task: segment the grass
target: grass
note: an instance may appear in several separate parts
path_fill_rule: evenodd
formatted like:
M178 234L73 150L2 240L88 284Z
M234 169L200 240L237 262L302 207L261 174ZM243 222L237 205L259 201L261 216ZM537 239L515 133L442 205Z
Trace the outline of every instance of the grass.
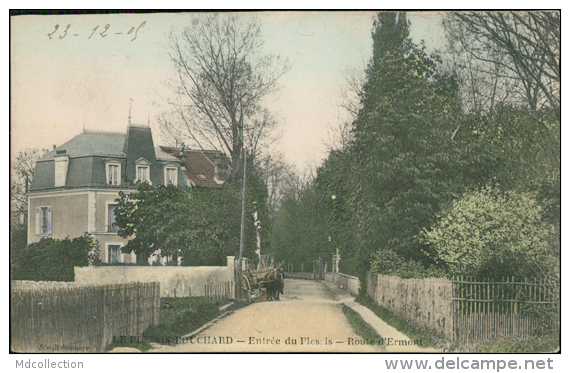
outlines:
M358 295L356 301L368 308L384 321L405 335L412 340L416 340L421 341L421 346L424 347L437 347L436 346L432 339L400 317L396 315L378 303L368 296L364 295Z
M164 344L175 344L178 338L188 334L220 315L219 306L219 302L213 302L209 299L200 297L192 297L188 298L163 298L161 308L159 314L159 321L158 325L150 327L143 334L144 339L153 342Z
M343 305L342 310L349 322L363 339L367 341L376 341L381 339L382 337L378 335L374 329L370 327L370 325L365 322L360 315L348 306Z
M162 298L159 313L159 321L158 325L149 327L144 333L142 337L125 337L122 341L119 336L114 342L107 347L108 351L118 347L132 347L144 352L151 348L149 342L153 342L163 344L177 344L178 338L188 334L220 315L219 307L221 303L210 298L196 297L188 298ZM240 305L232 305L227 309L240 308Z
M476 346L476 348L484 352L495 353L548 353L557 351L559 348L558 338L546 337L534 337L526 340L508 341L494 341L481 343Z

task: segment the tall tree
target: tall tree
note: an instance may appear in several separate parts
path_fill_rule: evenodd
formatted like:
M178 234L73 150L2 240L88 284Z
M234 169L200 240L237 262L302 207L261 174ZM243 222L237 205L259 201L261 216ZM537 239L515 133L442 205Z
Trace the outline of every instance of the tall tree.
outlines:
M423 48L416 47L408 37L408 23L403 14L390 12L379 14L373 35L374 41L373 58L367 72L367 81L364 87L363 107L355 124L355 143L354 152L358 170L357 202L359 266L362 275L368 270L372 253L378 250L393 250L406 259L426 260L416 237L422 228L428 226L443 202L450 199L461 187L451 182L454 177L455 154L458 150L450 137L457 126L460 112L455 98L456 88L452 80L433 80L435 60L426 55Z
M489 74L507 81L509 84L504 87L519 97L517 101L526 103L525 108L532 113L548 108L558 110L560 106L560 11L534 11L484 12L476 11L474 12L451 12L447 23L449 40L457 46L457 51L462 51L478 61L475 68L470 64L471 72ZM490 85L491 90L497 89L496 85Z
M175 96L171 102L172 110L159 118L162 129L173 138L186 140L202 148L207 147L217 149L230 154L232 165L232 178L239 174L239 166L244 146L255 158L269 137L270 132L277 122L263 104L265 98L277 90L277 81L288 69L288 63L278 56L261 53L263 43L259 20L243 15L224 13L194 14L189 25L180 33L173 33L171 37L171 58L178 76L170 83Z

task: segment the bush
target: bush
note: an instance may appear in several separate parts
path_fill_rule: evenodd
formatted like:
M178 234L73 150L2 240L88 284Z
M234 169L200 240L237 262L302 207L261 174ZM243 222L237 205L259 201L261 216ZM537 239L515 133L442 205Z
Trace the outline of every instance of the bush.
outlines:
M523 278L541 277L548 271L549 229L548 222L543 219L542 209L532 194L512 191L504 192L496 188L488 186L482 190L468 193L459 200L454 202L452 208L429 230L423 230L423 241L431 247L436 254L432 255L436 261L448 267L452 274L460 274L478 277L514 276Z
M355 258L345 259L341 257L341 259L339 262L339 271L342 273L354 276L358 276L357 268L356 263L357 265Z
M412 278L447 277L447 273L445 270L432 265L427 268L421 263L412 259L406 260L393 251L391 250L379 250L374 253L371 265L371 272L373 275L378 274L397 276L404 278Z
M15 225L10 228L10 252L16 252L22 249L27 246L27 225Z
M68 238L61 240L49 238L44 238L21 249L11 252L11 280L18 280L41 281L62 281L73 282L75 278L74 269L75 266L87 266L89 263L89 254L97 248L97 243L91 236L85 235L71 240Z

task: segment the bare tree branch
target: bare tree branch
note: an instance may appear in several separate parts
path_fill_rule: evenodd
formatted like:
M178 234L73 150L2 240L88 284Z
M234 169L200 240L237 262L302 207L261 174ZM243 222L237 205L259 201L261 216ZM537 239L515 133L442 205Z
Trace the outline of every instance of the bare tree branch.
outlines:
M173 137L187 139L201 147L205 144L212 146L217 143L216 149L229 153L232 164L232 177L239 175L238 171L243 148L247 146L249 154L258 155L258 150L277 123L263 106L263 101L267 96L276 92L278 79L289 70L288 64L278 56L260 54L262 44L260 22L256 18L248 19L236 14L227 14L211 13L194 15L189 26L179 33L171 33L171 58L178 77L169 85L177 98L171 101L174 109L162 117L161 126L163 132Z

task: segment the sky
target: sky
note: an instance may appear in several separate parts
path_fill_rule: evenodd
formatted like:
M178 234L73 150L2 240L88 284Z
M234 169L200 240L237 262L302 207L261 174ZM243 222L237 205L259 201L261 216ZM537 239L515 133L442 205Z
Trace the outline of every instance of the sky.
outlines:
M27 147L51 149L53 145L59 146L81 132L86 130L126 132L130 107L132 123L151 123L156 144L166 143L160 138L155 116L168 107L164 99L171 94L165 83L173 74L174 70L169 57L169 33L181 30L188 21L189 13L139 14L62 16L20 16L11 18L11 138L13 155ZM274 149L284 154L286 160L300 168L320 163L327 154L326 146L328 127L337 125L347 115L340 107L340 93L346 85L345 72L351 69L363 71L372 53L371 33L374 13L370 12L264 12L240 13L244 18L256 16L260 19L265 42L262 52L280 55L288 59L291 68L279 81L279 94L268 98L267 105L278 119L279 137ZM440 14L432 13L408 13L412 23L411 35L415 42L425 39L430 49L442 46L443 38Z

